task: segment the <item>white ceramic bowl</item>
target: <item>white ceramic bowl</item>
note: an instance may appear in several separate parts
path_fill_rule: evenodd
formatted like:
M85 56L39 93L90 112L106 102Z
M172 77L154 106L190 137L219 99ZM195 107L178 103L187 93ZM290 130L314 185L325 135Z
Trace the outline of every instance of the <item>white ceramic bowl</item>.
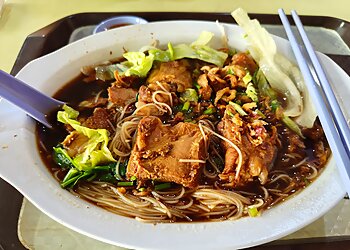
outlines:
M155 249L231 249L248 247L272 241L295 231L317 219L330 209L342 198L345 193L333 159L329 161L328 165L316 181L295 196L265 212L258 218L242 218L236 221L162 224L154 225L141 223L133 219L115 215L78 198L61 188L43 164L37 150L34 131L35 125L32 119L28 117L20 110L2 99L0 106L0 176L11 184L36 206L55 220L81 233L112 244L130 248ZM175 44L193 42L203 30L213 32L216 36L213 42L213 47L221 47L220 31L214 22L192 21L171 21L128 26L103 32L78 41L39 59L32 61L19 72L17 77L49 95L54 94L61 86L75 77L79 72L81 66L92 64L121 56L124 50L133 51L156 40L165 45L169 42ZM335 89L342 97L350 96L350 81L348 75L326 55L318 54L329 75L331 82L337 83ZM246 50L246 45L241 29L234 25L224 24L230 46L240 50ZM286 40L274 36L279 52L294 61L289 44ZM345 106L350 106L349 98L343 100Z

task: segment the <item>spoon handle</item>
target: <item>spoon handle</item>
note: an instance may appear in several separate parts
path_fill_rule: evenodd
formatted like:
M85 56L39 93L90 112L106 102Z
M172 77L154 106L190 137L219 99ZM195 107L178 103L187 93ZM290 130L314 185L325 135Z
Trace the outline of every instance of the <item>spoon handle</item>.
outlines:
M64 103L46 95L9 74L1 70L0 71L0 96L17 106L23 110L29 115L47 127L51 128L52 126L47 120L47 114L63 105Z

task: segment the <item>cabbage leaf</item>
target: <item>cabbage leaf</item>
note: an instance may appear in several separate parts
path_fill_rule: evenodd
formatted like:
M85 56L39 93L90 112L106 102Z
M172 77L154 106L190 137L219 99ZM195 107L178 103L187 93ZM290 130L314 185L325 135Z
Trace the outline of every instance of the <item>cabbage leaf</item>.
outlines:
M128 52L123 54L123 57L128 60L127 61L120 63L128 68L127 69L124 73L127 76L136 75L140 77L145 77L148 73L149 71L152 67L154 59L154 56L151 54L146 56L145 53L141 52Z
M84 135L89 138L88 142L84 146L84 151L80 154L76 155L73 159L74 165L77 168L81 171L87 171L92 170L95 166L109 162L116 162L108 148L108 142L109 140L108 135L108 131L105 129L92 129L82 126L79 121L76 120L79 114L79 112L68 106L64 104L63 111L59 111L57 114L57 120L65 124L68 124L74 128L78 132Z

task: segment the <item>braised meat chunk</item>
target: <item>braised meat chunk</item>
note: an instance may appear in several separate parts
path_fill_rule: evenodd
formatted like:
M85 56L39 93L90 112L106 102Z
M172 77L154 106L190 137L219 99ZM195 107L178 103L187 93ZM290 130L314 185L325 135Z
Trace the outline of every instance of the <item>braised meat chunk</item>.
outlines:
M231 105L227 105L225 115L221 122L217 126L219 132L238 147L242 156L241 167L239 163L239 154L235 148L227 142L223 141L222 146L225 151L225 165L224 169L220 175L220 179L234 187L239 186L243 186L249 182L253 181L257 177L261 184L265 184L268 177L268 171L276 156L277 152L276 142L277 136L277 129L271 125L271 131L267 131L265 127L266 123L262 120L257 119L249 122L243 120Z
M127 178L134 176L141 182L149 180L157 180L167 182L174 182L190 188L197 187L204 164L197 160L205 160L205 155L204 138L197 125L189 123L179 123L172 127L163 125L162 121L156 117L148 116L141 119L138 126L136 142L132 151L127 169Z
M83 126L94 129L106 129L111 133L113 133L114 127L113 129L114 115L110 110L103 108L95 108L93 115L89 117L83 122Z
M136 99L137 91L131 88L123 88L115 86L111 86L113 87L109 87L108 90L109 101L119 106L124 106L128 104Z
M192 88L192 80L189 61L185 59L180 60L160 63L160 65L151 71L150 75L147 81L149 84L153 84L157 82L163 82L168 83L175 89L172 91L183 92L188 88Z
M231 65L236 65L241 67L249 71L249 72L252 76L258 67L251 56L245 53L238 53L234 55L233 54L231 61Z

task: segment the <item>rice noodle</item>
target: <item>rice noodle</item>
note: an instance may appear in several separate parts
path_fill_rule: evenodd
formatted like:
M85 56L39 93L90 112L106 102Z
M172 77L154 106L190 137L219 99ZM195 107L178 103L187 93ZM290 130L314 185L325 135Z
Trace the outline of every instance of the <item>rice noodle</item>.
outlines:
M179 162L184 163L201 163L205 164L206 162L206 161L198 159L179 159Z

